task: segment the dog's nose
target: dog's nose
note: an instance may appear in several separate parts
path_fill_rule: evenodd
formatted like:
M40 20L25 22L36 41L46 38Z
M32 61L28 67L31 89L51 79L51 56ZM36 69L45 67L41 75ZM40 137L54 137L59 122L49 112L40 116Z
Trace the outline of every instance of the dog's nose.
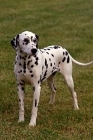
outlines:
M37 51L36 47L35 49L34 47L31 51L33 55L35 55Z

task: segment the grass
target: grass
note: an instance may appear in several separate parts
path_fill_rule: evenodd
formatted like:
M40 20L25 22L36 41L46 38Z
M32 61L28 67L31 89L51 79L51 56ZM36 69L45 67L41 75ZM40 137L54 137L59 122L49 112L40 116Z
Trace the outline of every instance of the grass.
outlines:
M10 40L16 35L21 32L27 30L34 32L38 34L40 39L39 46L41 48L49 45L56 44L61 45L67 49L74 58L78 60L83 62L87 62L93 60L93 54L92 56L93 48L93 2L92 0L86 1L88 0L64 0L66 1L58 0L49 0L51 1L43 0L25 0L27 1L19 0L14 1L12 0L0 0L0 140L55 140L93 140L93 66L85 67L80 67L73 64L73 76L75 83L75 89L77 93L80 109L79 111L74 111L73 108L72 99L68 89L64 83L64 79L60 77L60 74L56 75L55 82L57 89L56 101L54 105L48 105L50 95L50 91L45 81L42 86L37 122L37 126L33 128L28 127L30 116L32 101L32 88L29 86L26 87L25 100L25 122L19 124L17 123L18 117L18 102L17 95L16 84L13 71L13 64L15 56L15 50L13 50L10 44Z

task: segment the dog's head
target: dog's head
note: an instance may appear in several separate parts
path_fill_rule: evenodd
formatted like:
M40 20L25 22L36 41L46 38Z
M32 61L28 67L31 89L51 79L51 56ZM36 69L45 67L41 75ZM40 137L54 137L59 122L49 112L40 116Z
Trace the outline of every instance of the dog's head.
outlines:
M22 34L19 34L11 40L11 44L14 49L17 50L19 49L20 50L24 53L30 55L35 55L37 51L38 45L38 41L39 39L37 35L31 32L27 31L24 32L20 33Z

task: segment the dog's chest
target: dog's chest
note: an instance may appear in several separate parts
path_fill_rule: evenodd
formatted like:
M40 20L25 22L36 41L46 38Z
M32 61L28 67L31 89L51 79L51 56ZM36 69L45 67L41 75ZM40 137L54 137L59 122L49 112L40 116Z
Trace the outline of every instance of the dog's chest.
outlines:
M31 82L31 77L33 77L33 74L30 68L30 70L25 66L26 67L22 66L19 66L17 63L14 68L14 72L16 76L18 81L24 80L26 82L24 83L30 84Z
M20 79L25 81L25 82L30 84L33 80L34 79L36 78L34 77L39 77L40 78L39 74L41 74L41 69L40 65L41 61L41 58L37 56L28 56L24 59L23 57L18 57L17 55L14 68L14 72L16 76L18 81L20 80Z

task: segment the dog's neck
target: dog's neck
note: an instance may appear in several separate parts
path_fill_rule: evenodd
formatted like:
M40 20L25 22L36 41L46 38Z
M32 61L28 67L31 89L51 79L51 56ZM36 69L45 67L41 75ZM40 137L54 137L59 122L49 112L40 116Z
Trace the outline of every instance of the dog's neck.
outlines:
M19 62L20 67L22 64L22 67L25 62L27 57L27 54L23 53L22 50L19 50L18 49L16 58Z

